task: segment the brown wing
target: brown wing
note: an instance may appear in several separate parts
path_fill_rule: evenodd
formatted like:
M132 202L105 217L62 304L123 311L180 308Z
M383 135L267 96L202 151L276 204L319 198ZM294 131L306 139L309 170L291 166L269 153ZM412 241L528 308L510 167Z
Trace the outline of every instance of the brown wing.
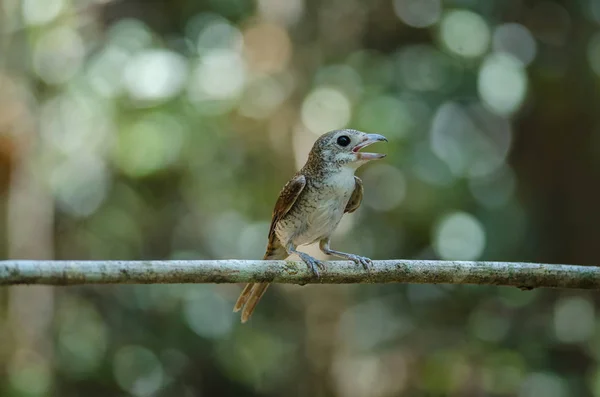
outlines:
M275 237L275 227L278 221L286 215L298 198L306 184L306 179L304 175L300 174L293 178L285 185L280 193L273 212L269 233L269 245L273 244Z
M361 179L355 176L355 188L348 202L344 211L346 213L351 213L355 211L360 205L362 201L363 197L363 185Z
M287 252L275 234L275 226L279 220L285 216L292 207L302 192L306 183L306 178L300 174L292 178L281 190L273 211L273 216L271 220L271 226L269 229L269 241L267 244L267 249L263 258L264 260L271 259L284 259L288 256ZM242 309L242 323L248 321L258 302L265 292L269 284L265 283L249 283L243 290L233 308L234 313Z
M292 207L301 193L306 184L305 176L300 174L294 177L285 185L280 194L274 208L268 238L268 243L263 260L285 259L288 255L286 250L278 240L275 233L275 227L278 221L285 216ZM234 307L234 313L242 309L242 323L246 322L250 317L256 306L269 285L268 283L251 283L246 285L239 297Z

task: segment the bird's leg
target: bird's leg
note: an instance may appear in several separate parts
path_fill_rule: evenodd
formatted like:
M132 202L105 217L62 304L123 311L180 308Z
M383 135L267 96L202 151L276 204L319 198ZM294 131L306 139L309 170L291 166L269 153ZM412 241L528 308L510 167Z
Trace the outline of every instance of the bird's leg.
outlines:
M289 244L286 249L289 255L294 254L300 255L301 260L305 262L308 267L317 278L321 277L320 276L318 269L325 270L325 266L322 262L303 252L297 251L293 245Z
M322 252L328 255L332 255L347 259L352 261L363 266L368 272L372 266L372 262L371 259L357 255L338 251L330 249L330 238L325 239L321 240L319 246Z

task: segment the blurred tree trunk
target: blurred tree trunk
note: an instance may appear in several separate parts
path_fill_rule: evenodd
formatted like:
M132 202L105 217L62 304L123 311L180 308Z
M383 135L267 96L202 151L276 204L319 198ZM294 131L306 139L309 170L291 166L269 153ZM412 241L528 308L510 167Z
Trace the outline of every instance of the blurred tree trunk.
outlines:
M42 148L37 127L37 106L32 99L35 95L36 78L26 73L32 69L26 64L17 69L5 59L0 68L0 119L2 123L2 135L6 142L10 142L11 156L10 171L6 195L6 248L8 258L53 259L53 240L54 202L45 180L44 170L40 167ZM7 322L10 326L4 339L12 342L3 344L6 350L0 352L7 358L0 361L19 371L29 368L33 368L48 374L47 378L36 380L41 384L52 387L44 383L44 379L51 381L53 342L51 327L54 312L53 287L37 286L33 287L12 287L2 294L7 301ZM15 40L19 40L20 45L25 43L22 30L12 31L21 17L21 2L3 3L0 25L4 28L1 33L2 53L7 54L8 48L15 45ZM17 380L12 386L26 392L31 385L22 384ZM29 59L31 47L25 47Z
M591 71L586 57L588 41L592 28L582 20L580 24L574 25L568 45L558 48L541 44L538 59L530 70L530 92L535 93L531 100L532 107L526 110L523 118L515 123L515 137L512 155L512 163L518 176L522 197L532 217L530 224L536 225L536 230L532 233L540 236L529 248L523 247L527 260L579 264L599 264L600 256L597 246L600 239L600 190L596 187L600 183L599 140L597 79Z

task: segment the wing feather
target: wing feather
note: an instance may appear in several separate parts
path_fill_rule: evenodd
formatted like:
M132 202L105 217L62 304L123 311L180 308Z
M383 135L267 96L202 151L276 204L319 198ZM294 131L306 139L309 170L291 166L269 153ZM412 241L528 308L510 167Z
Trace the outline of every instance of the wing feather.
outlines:
M304 175L298 174L285 185L280 193L272 214L272 219L269 231L269 246L273 243L276 238L275 233L275 229L277 222L285 216L293 206L303 190L306 184L306 179Z
M345 208L344 213L351 213L358 209L361 204L363 197L363 190L364 192L363 185L361 179L355 176L355 188Z
M267 249L263 259L285 259L287 252L276 236L275 229L278 221L286 215L293 206L306 184L306 179L304 175L298 174L285 185L280 193L274 208L269 232ZM248 283L241 293L233 309L235 313L243 308L242 315L242 323L248 321L260 299L269 285L268 283Z

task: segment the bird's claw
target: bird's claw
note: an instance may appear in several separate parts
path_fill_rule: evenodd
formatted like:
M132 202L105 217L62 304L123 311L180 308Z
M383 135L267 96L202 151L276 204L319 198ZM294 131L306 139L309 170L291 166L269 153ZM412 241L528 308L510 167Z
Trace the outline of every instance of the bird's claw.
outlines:
M318 269L320 269L324 271L326 268L324 263L314 258L309 255L304 253L300 253L300 255L301 259L305 262L315 277L320 278L320 274Z
M348 257L348 259L358 264L362 265L364 269L368 272L372 269L373 263L372 265L372 260L366 257L364 257L357 255L353 255L353 254Z

